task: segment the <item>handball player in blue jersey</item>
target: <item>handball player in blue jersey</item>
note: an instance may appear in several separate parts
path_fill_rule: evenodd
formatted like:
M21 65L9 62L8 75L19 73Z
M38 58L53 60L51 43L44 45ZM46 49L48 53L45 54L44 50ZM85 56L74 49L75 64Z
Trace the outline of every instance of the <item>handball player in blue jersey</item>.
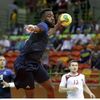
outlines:
M11 98L11 92L10 87L3 88L2 82L4 81L9 82L13 81L15 76L13 71L5 67L6 65L6 60L4 56L0 55L0 98Z
M53 98L54 96L54 89L51 82L50 78L42 63L41 62L41 58L46 49L48 41L48 35L52 34L50 33L55 33L55 32L61 25L59 20L55 26L55 20L54 15L51 9L45 8L41 13L41 22L36 25L27 25L25 28L26 32L30 33L30 37L29 38L26 42L19 56L16 60L14 64L15 71L16 75L14 82L15 85L17 89L22 88L25 90L26 96L28 98L30 98L34 96L34 84L35 80L37 82L46 89L48 99L49 98Z

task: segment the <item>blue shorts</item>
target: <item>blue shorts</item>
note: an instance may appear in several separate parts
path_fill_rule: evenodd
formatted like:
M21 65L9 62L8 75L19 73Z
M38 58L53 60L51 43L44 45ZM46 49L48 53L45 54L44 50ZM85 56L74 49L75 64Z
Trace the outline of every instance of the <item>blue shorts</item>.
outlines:
M30 89L34 88L34 83L35 81L39 83L42 83L48 80L49 78L48 72L47 72L42 64L34 61L27 61L26 63L22 64L17 61L18 62L14 62L16 63L14 64L16 76L14 80L15 85L17 89L22 88L26 89L30 88L28 89L32 88Z

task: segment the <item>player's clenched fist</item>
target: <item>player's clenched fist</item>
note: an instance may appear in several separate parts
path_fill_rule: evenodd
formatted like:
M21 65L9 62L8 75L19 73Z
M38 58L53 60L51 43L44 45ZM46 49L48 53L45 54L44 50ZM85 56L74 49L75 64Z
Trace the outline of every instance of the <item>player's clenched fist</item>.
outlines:
M39 29L37 26L38 25L26 25L24 28L27 33L37 33Z

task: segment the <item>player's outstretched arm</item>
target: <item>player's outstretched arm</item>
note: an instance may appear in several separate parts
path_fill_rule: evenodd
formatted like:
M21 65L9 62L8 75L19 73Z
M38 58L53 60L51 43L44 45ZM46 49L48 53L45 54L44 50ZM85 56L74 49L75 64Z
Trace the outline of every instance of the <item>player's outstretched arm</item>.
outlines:
M61 86L59 88L59 92L61 93L69 91L77 91L78 88L76 86L66 87L68 88Z
M26 25L24 28L27 33L34 33L32 32L37 33L38 33L42 31L37 25Z
M94 94L93 94L85 82L84 87L84 91L91 96L89 97L91 98L96 98Z

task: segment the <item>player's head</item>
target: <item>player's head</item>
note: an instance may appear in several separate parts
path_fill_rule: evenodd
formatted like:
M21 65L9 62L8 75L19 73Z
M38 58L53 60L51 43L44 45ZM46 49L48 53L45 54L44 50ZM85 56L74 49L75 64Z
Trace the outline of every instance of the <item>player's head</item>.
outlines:
M50 8L45 8L47 9L42 10L40 15L42 20L43 20L47 23L49 27L54 27L55 23L55 20L53 12Z
M69 62L69 66L70 72L76 73L78 70L78 62L76 60L72 60Z
M6 60L4 56L0 55L0 70L3 70L5 68L6 64Z

